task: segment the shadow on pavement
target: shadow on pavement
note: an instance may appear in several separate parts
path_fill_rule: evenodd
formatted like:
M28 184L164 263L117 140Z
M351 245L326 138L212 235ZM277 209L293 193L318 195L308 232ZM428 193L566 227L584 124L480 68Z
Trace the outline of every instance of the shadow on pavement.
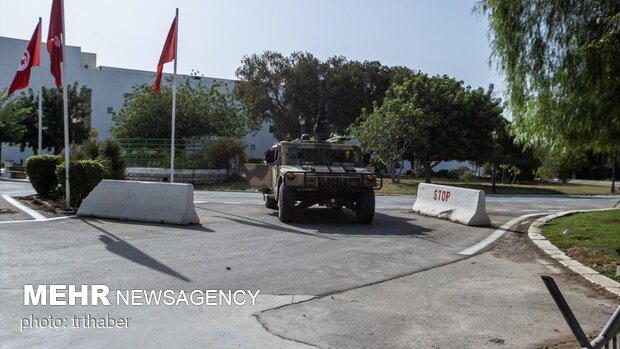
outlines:
M198 209L213 212L221 215L219 216L214 216L220 218L227 219L240 224L248 225L259 228L274 230L291 233L310 236L320 238L334 240L336 240L332 238L318 235L300 230L292 229L288 227L269 223L247 217L242 216L229 213L206 208L202 207L195 207Z
M412 217L394 216L376 212L372 225L358 224L355 220L355 215L347 209L337 210L322 208L313 208L297 211L297 221L288 224L277 221L277 211L268 212L266 213L271 219L275 218L274 223L268 222L226 212L200 207L196 208L216 213L217 217L229 220L239 224L249 225L254 227L327 239L336 240L337 236L378 237L389 237L418 238L442 245L452 247L424 237L434 230L411 223L416 219ZM318 232L313 234L312 230Z
M99 240L105 245L107 250L113 253L136 263L157 271L174 277L187 282L191 282L191 280L167 266L158 261L122 239L98 226L82 218L81 221L90 226L105 234L106 235L99 235Z

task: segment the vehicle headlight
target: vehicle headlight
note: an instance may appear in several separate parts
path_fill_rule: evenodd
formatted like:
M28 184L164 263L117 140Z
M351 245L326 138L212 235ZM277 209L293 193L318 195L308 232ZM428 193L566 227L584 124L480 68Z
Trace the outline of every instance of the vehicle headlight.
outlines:
M317 184L317 178L313 176L307 176L306 179L306 185L309 186L316 186Z
M286 175L287 179L291 180L295 179L296 175L294 172L288 172Z
M376 180L376 176L372 174L368 174L370 175L367 175L367 179L368 181L373 182Z

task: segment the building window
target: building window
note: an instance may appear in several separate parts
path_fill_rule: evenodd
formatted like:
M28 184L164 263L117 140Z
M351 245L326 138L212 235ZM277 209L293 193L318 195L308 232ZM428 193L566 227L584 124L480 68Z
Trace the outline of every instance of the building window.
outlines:
M250 146L250 150L253 151L257 150L256 149L256 148L255 144L251 144Z
M273 125L270 125L269 128L269 132L272 133L274 132L273 127Z
M84 65L84 68L87 69L89 68L89 65Z
M113 107L107 107L107 112L108 114L112 114L113 112Z

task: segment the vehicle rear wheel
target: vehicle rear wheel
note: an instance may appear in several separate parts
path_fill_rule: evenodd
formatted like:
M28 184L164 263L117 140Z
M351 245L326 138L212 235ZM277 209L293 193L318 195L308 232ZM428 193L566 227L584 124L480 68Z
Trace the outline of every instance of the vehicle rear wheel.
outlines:
M277 200L273 197L267 196L265 199L265 207L269 209L276 209L278 208L278 204Z
M356 214L357 222L363 224L368 224L372 223L374 217L375 209L375 196L373 190L361 192L358 198L356 205Z
M294 220L295 208L295 194L294 189L286 187L283 183L279 189L278 210L280 222L290 222Z

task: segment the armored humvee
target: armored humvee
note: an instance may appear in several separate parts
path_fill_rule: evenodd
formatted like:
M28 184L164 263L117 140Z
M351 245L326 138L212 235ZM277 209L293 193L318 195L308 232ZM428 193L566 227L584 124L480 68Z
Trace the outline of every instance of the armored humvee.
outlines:
M375 204L374 190L382 188L382 177L368 169L369 156L362 153L358 145L342 143L338 140L330 140L322 142L310 140L309 136L304 135L299 140L279 142L266 151L263 164L245 164L246 177L250 185L261 190L264 195L265 206L270 209L277 209L282 222L294 221L297 210L317 205L338 209L345 207L355 212L358 223L370 224L374 218Z

